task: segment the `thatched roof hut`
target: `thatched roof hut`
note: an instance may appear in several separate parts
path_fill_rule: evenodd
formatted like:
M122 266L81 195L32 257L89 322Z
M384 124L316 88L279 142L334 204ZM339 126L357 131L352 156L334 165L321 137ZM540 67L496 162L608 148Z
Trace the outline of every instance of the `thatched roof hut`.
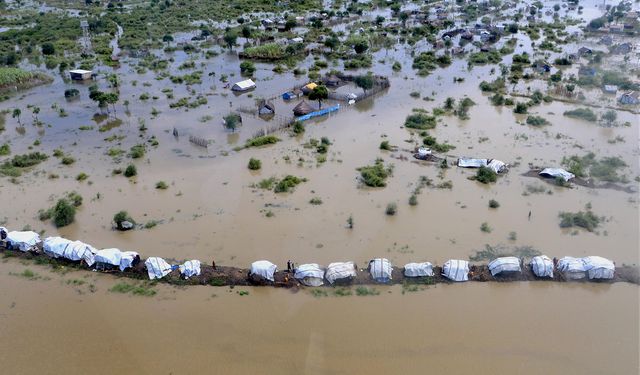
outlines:
M298 104L294 107L293 111L295 116L302 116L310 113L316 110L310 104L303 100Z

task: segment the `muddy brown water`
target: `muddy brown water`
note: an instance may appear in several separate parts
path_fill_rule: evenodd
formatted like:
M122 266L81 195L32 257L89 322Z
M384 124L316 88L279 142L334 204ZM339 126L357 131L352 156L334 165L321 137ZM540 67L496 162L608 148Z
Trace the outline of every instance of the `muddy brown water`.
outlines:
M275 95L307 79L288 73L276 76L269 65L258 64L256 91L238 97L223 89L218 77L233 74L229 81L240 81L237 56L225 52L211 60L198 59L197 68L204 70L203 83L192 88L207 95L208 104L195 109L170 109L168 103L188 95L185 86L154 80L154 73L135 74L134 59L123 58L118 72L123 82L117 114L124 124L102 134L92 118L98 108L87 98L86 85L66 83L58 76L51 85L34 88L0 104L0 109L23 108L24 136L16 132L17 121L6 116L7 130L0 134L0 143L10 142L14 154L25 153L37 138L43 143L32 149L50 153L59 146L78 161L72 166L62 166L54 157L19 178L19 185L0 177L0 219L12 230L28 225L46 234L84 240L98 248L114 247L174 259L196 259L244 268L257 259L269 259L283 268L289 258L297 263L354 260L362 267L370 258L384 256L398 266L411 261L430 261L439 265L449 258L465 259L486 245L531 246L552 257L602 255L619 263L638 264L639 233L638 194L607 189L559 188L521 175L532 168L558 166L564 156L594 151L598 156L621 156L629 166L622 172L631 180L640 175L638 139L640 122L637 114L618 111L618 122L631 125L607 128L562 116L563 112L580 106L555 101L532 108L532 113L548 118L552 125L541 129L520 125L526 117L514 115L509 107L495 108L477 88L480 81L495 79L490 66L469 69L463 60L422 79L414 75L407 46L376 52L373 61L386 60L372 70L392 78L389 91L329 117L307 122L305 136L293 138L278 132L283 141L272 147L232 151L267 123L249 116L234 135L223 130L220 118L232 108L253 106L255 98ZM401 287L378 287L382 295L314 298L310 293L249 287L247 297L227 288L158 286L155 297L135 297L107 292L118 280L108 276L78 271L62 276L41 267L10 261L0 265L0 362L5 373L193 373L208 369L229 373L390 373L428 369L436 372L638 374L639 331L638 286L624 283L611 285L536 283L442 285L403 295ZM430 134L457 147L448 153L449 162L460 156L496 158L512 164L511 171L489 187L467 179L474 171L450 167L439 180L437 166L415 162L409 153L379 151L383 139L402 149L412 149L421 139L400 127L412 108L437 108L449 96L459 99L466 94L476 102L467 121L446 115ZM37 220L37 210L52 206L57 198L74 189L85 198L73 225L59 229ZM111 146L126 150L154 134L161 144L135 163L140 174L132 180L110 174L113 168L124 168L131 160L114 161L105 154ZM558 212L583 210L587 204L606 220L596 232L565 230L558 227ZM384 189L359 188L356 168L373 163L378 156L395 167ZM287 195L250 187L264 178L289 174L309 179ZM140 223L162 220L155 228L122 233L111 231L111 217L124 208ZM417 207L408 206L408 199L422 174L437 183L450 180L453 189L422 189ZM326 162L318 165L315 153L301 146L310 139L325 136L332 140ZM32 126L27 103L41 106L42 129ZM188 143L189 133L215 141L207 150ZM9 273L21 273L27 266L50 280L27 280ZM79 87L81 99L67 103L61 95L68 87ZM175 68L190 57L176 51L171 73L185 74ZM262 170L253 172L245 168L250 157L262 159ZM390 217L383 213L388 202L398 203L398 215ZM63 106L70 116L61 118L50 107L53 102ZM146 138L139 138L138 118L146 119ZM529 185L545 187L543 194L525 194ZM430 102L408 96L413 90L436 100ZM277 111L288 114L292 105L276 101ZM74 180L80 172L88 173L91 184ZM159 98L144 102L137 98L145 91ZM391 72L392 60L401 61L403 72ZM168 101L161 90L170 86L176 98ZM112 135L126 136L120 143L102 141ZM154 189L160 179L170 184L166 191ZM489 198L501 203L497 210L487 208ZM489 234L479 231L484 221L493 229ZM307 203L316 196L324 202L316 207ZM86 282L78 287L66 283L75 278ZM351 214L355 224L352 230L344 228ZM466 78L463 83L451 84L453 76ZM45 178L50 171L61 177L53 181ZM162 112L154 119L150 115L152 106ZM188 136L172 137L173 127ZM527 37L516 52L529 48ZM82 125L93 125L93 130L79 131ZM129 115L121 102L129 99ZM532 80L531 88L545 86Z

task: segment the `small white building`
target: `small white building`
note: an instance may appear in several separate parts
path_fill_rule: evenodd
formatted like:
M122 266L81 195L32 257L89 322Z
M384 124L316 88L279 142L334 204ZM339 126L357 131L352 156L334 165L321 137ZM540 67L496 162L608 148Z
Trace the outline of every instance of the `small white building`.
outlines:
M256 85L255 82L250 79L249 79L235 83L232 87L233 92L234 91L243 92L255 89Z
M91 79L92 75L92 71L88 70L79 69L69 70L70 78L73 80L87 80Z

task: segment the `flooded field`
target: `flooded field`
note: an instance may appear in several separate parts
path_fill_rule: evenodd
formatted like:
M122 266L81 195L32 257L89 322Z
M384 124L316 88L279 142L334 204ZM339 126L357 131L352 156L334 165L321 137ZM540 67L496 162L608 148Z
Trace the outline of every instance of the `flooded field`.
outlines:
M386 257L398 268L409 262L467 260L489 247L503 251L522 251L555 257L599 255L624 266L640 264L640 223L638 185L640 181L640 121L638 106L624 106L597 87L575 89L582 97L558 91L549 74L505 84L503 95L524 104L540 90L550 98L529 107L526 114L514 113L514 106L493 105L494 92L482 92L479 83L505 77L516 53L552 62L586 45L603 53L602 70L613 69L637 86L639 63L636 37L615 35L615 42L635 45L627 57L610 53L599 41L601 34L580 35L585 23L604 14L599 2L580 2L585 11L558 10L563 17L583 17L566 28L567 35L580 34L557 51L540 51L524 31L496 41L495 48L513 48L499 63L473 65L464 55L422 77L412 65L420 51L441 51L425 39L409 44L410 34L390 34L393 45L369 50L373 67L346 71L349 76L370 73L389 78L390 87L357 103L325 99L322 109L340 103L340 111L305 121L303 135L285 127L302 97L285 102L280 95L314 80L305 75L320 61L328 64L318 70L323 77L343 68L341 60L324 53L308 53L294 61L298 74L290 67L274 73L276 64L255 60L255 90L238 95L228 87L241 80L239 52L256 41L240 36L234 49L226 48L219 35L186 52L176 46L190 43L198 31L174 32L172 39L148 50L152 58L139 58L117 44L129 36L127 26L118 25L110 43L118 63L94 65L95 79L80 83L69 80L65 69L47 69L43 60L30 56L17 64L22 69L44 71L54 79L51 83L15 92L0 103L3 118L0 145L10 145L10 154L0 156L0 164L17 155L38 151L49 158L15 176L0 174L0 225L15 230L27 229L89 243L98 249L117 248L176 262L191 259L244 268L257 259L268 259L284 270L287 261L326 264L337 261L353 261L362 268L371 258ZM147 373L184 374L215 368L214 373L393 373L408 371L499 373L632 374L639 372L639 289L634 284L506 283L425 286L412 293L401 286L378 286L378 296L325 296L304 288L295 292L269 288L153 285L154 296L135 296L113 292L121 280L116 276L87 271L60 272L22 260L3 258L0 262L0 361L6 373ZM590 153L597 159L621 160L624 165L613 171L613 186L589 187L523 176L534 169L567 166L563 159ZM412 155L428 134L403 126L415 108L435 115L449 98L473 100L466 119L449 110L437 115L428 136L456 147L438 154L450 168L417 159ZM459 168L454 164L459 157L496 158L510 165L491 185L475 181L476 170ZM395 21L393 10L378 6L362 15L333 23L333 32L362 34L379 17ZM57 227L42 214L73 190L83 197L72 224ZM394 169L383 188L364 187L358 169L378 160ZM561 227L560 213L593 212L598 218L597 228ZM580 66L591 63L583 57L580 63L555 68L566 86L575 85ZM120 95L117 103L100 108L89 96L91 86ZM306 180L287 193L275 193L269 182L289 175ZM113 215L125 209L138 224L134 231L115 231ZM242 147L262 131L282 139L274 145ZM270 118L254 115L261 98L275 103L275 115ZM233 132L223 126L223 116L238 112L243 122ZM589 121L564 115L579 108L590 108L598 120ZM401 8L412 13L407 25L415 27L421 5L409 2ZM320 154L312 143L326 137L329 151ZM481 43L461 43L467 55L480 49ZM363 93L351 82L340 88L340 93ZM549 121L545 126L526 125L532 115ZM185 83L177 78L201 71L197 82ZM262 161L259 171L246 168L251 157ZM1 24L0 33L29 25ZM175 106L183 97L187 102L207 98L197 105ZM131 164L138 175L128 178L121 174ZM218 27L238 26L234 20L218 20ZM296 27L301 36L315 31L311 26ZM64 99L68 89L78 89L78 98ZM132 157L135 145L145 148L142 157ZM509 13L491 15L504 24ZM555 19L549 14L537 16L546 23ZM393 215L385 214L390 204L397 205ZM609 110L614 112L614 121L604 121ZM453 26L473 27L455 19ZM154 70L160 60L168 66ZM319 102L305 98L316 109ZM190 138L209 144L197 146ZM391 150L380 149L385 140Z

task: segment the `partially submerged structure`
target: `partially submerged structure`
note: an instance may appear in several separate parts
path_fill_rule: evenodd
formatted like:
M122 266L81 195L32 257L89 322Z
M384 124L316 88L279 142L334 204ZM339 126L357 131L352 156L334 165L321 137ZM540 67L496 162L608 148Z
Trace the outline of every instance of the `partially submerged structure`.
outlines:
M567 181L571 180L571 179L575 178L575 175L561 168L546 168L539 172L540 177L541 176L551 178L561 178Z
M273 102L268 100L261 100L258 105L258 114L261 115L268 115L275 114L275 106Z
M553 261L549 257L545 255L537 256L532 258L530 263L532 270L535 276L542 278L553 278L553 274L554 266Z
M7 233L6 240L12 249L16 249L23 252L32 251L37 251L38 245L42 242L38 233L31 231L12 231Z
M391 263L388 259L384 258L377 258L369 261L369 271L371 276L376 282L385 283L389 282L392 278L392 274L393 268Z
M315 111L315 108L314 108L308 103L304 100L303 100L293 108L293 112L295 116L303 116Z
M517 257L500 257L488 263L488 267L493 277L494 276L505 272L509 273L514 272L521 272L520 261Z
M246 79L248 80L241 81L234 84L231 89L234 91L239 92L243 92L255 89L256 85L255 82L250 79Z
M469 262L464 260L449 260L444 263L442 270L442 275L451 280L459 282L464 281L468 281L469 266Z
M304 264L300 265L295 269L294 278L301 282L303 285L316 287L324 285L324 271L318 264L312 263L310 264Z
M277 266L274 264L266 260L261 260L252 263L249 275L256 281L268 280L269 281L274 282L274 275L277 270Z
M459 158L457 162L457 167L470 168L479 168L484 167L492 169L495 173L502 173L508 171L508 165L500 160L494 159L465 158Z
M330 284L334 284L336 282L347 282L351 280L356 277L356 272L354 263L350 261L346 262L337 262L329 264L325 273L325 278Z
M628 91L630 92L626 92L620 96L618 100L620 104L631 105L635 105L640 104L640 92L638 91Z
M80 81L84 80L88 80L92 78L92 71L88 70L79 69L69 70L70 78L73 80L80 80Z
M409 277L421 277L430 276L428 277L434 276L433 265L429 262L424 262L422 263L409 263L404 266L404 276Z

